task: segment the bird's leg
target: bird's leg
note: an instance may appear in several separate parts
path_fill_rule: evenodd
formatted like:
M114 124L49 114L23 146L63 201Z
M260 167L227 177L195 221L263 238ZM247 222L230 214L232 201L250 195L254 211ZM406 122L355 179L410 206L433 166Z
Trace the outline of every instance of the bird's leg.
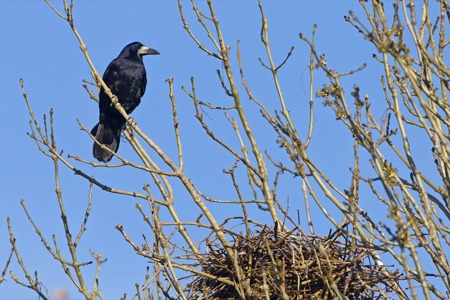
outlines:
M133 126L137 125L137 123L130 115L127 119L127 124L131 126Z

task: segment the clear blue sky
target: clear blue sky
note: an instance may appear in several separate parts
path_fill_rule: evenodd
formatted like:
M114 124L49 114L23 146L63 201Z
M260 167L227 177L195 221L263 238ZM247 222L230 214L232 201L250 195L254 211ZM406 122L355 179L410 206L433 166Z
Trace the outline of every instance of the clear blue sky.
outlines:
M52 293L59 289L68 289L71 299L82 299L59 266L44 249L20 207L19 199L25 199L28 209L49 241L54 233L63 246L64 238L55 195L52 162L38 151L35 144L26 134L29 130L27 110L21 94L19 79L24 78L27 92L36 116L40 119L53 107L55 113L56 135L59 149L91 160L92 140L76 125L77 118L90 129L98 120L97 104L90 100L82 86L82 79L91 80L89 69L68 24L56 16L43 1L4 1L0 1L0 34L2 41L0 83L0 98L2 105L2 146L0 150L2 177L0 184L0 264L2 268L9 248L6 216L11 218L18 246L30 272L38 269L41 280ZM149 81L142 104L133 114L140 127L175 158L176 151L171 125L171 116L166 79L173 76L187 164L186 171L209 194L224 199L234 197L227 179L221 169L231 167L232 161L229 157L222 160L218 148L205 137L194 118L194 111L189 99L181 90L182 85L189 86L191 76L195 77L200 98L218 105L228 105L230 100L222 93L215 71L222 68L220 62L200 51L182 27L176 1L99 1L75 0L74 19L98 71L103 73L108 63L117 56L124 45L134 41L139 41L159 51L162 55L145 58ZM356 81L364 92L376 96L381 92L373 87L382 73L371 57L375 50L343 19L350 9L360 13L358 1L294 1L262 0L268 20L274 58L281 63L291 46L295 47L294 53L280 75L286 98L303 134L306 130L309 48L297 37L300 32L310 36L313 24L318 24L317 45L320 53L325 53L329 66L340 71L355 69L363 63L368 63L368 68L356 78L345 79L349 90ZM147 261L135 255L113 226L123 224L129 233L139 241L142 232L150 235L135 208L139 200L109 194L94 187L93 210L79 250L81 259L91 260L88 249L103 253L108 260L102 267L100 282L105 299L117 299L125 293L132 296L135 282L142 282ZM214 4L227 42L235 53L237 39L241 40L241 49L247 78L256 95L270 107L276 99L270 76L259 64L258 57L265 59L264 50L259 38L260 18L257 2L252 0L237 1L221 0ZM351 137L332 115L331 110L325 109L317 98L315 135L312 154L342 188L348 185L351 150ZM88 194L88 183L61 166L63 195L74 232L82 218ZM148 178L128 170L106 170L83 167L85 171L110 186L139 191ZM37 299L34 293L18 285L7 275L7 282L0 285L0 300ZM233 134L221 113L210 113L206 119L229 143L236 143ZM291 198L293 211L303 206L299 182L286 180L282 196ZM177 200L187 220L195 220L198 214L189 199L181 196ZM269 128L256 126L255 131L262 144L274 146L275 137ZM204 42L208 40L198 26L188 1L183 1L188 20ZM10 267L19 278L24 278L14 258ZM130 146L123 142L120 154L133 156ZM234 207L217 214L220 220L232 215ZM246 104L254 116L257 121L258 111L254 105ZM329 230L329 224L317 227L323 234ZM318 75L315 89L321 86L324 79ZM61 1L53 0L56 6L61 9ZM383 107L376 112L381 119ZM88 272L94 273L94 267L87 267Z

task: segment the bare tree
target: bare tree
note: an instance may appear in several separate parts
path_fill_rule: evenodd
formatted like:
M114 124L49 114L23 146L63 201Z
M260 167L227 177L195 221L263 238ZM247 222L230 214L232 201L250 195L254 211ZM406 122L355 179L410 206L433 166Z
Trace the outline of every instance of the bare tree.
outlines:
M76 27L72 2L63 1L64 11L58 11L49 0L46 4L70 26L78 41L97 85L103 87L117 110L129 121L124 135L141 161L133 161L115 153L121 167L132 167L153 179L144 188L144 192L123 190L108 186L89 175L88 167L98 164L73 155L65 158L56 144L52 112L41 126L35 117L22 82L23 94L31 116L31 135L41 152L52 159L55 169L55 186L70 258L60 256L61 241L47 242L22 200L24 210L46 249L61 265L63 270L86 299L103 299L97 280L103 257L93 252L97 267L93 288L88 288L83 273L84 263L77 260L78 245L89 217L93 185L111 193L140 198L149 204L136 206L153 236L133 241L122 224L115 227L136 253L152 261L152 271L148 270L145 282L136 288L136 295L145 298L207 299L230 296L243 299L372 299L376 297L408 299L448 299L450 295L449 267L448 260L450 207L448 203L450 183L449 172L449 73L444 57L448 39L446 31L450 18L447 2L430 3L425 0L419 8L414 1L395 1L390 18L381 0L359 1L366 15L358 16L352 12L344 18L374 49L373 59L383 67L384 73L377 81L385 96L375 101L356 84L351 87L342 86L342 76L351 76L356 83L365 65L353 71L335 71L315 44L316 26L310 34L299 34L302 44L309 46L309 112L302 117L308 118L306 130L296 123L284 95L279 70L289 63L293 48L282 59L272 56L268 24L261 2L261 44L267 56L259 59L263 70L272 75L278 102L276 110L268 109L268 99L258 99L247 81L239 41L235 54L223 34L212 0L206 0L206 11L201 11L194 0L189 3L203 32L194 31L182 3L178 1L179 13L186 32L201 51L218 60L223 67L216 80L232 103L228 108L201 100L202 90L191 77L191 86L182 88L182 96L190 99L195 110L195 117L209 139L224 149L235 163L224 170L229 176L237 199L222 200L208 195L186 174L182 143L172 77L167 80L172 112L177 157L171 157L128 116L99 74ZM350 186L342 190L311 156L309 148L314 134L314 111L317 105L315 99L322 99L324 105L332 109L337 120L346 127L353 140L353 161ZM58 169L60 164L85 178L90 185L85 216L76 235L67 222L70 213L66 212L59 185ZM294 176L303 193L309 234L301 228L295 212L290 211L289 203L278 198L279 182L283 176ZM26 279L22 281L11 271L11 276L16 282L37 292L42 299L47 299L36 273L34 277L29 273L16 245L12 225L7 220L12 250L1 279L5 276L11 257L16 257ZM223 112L239 142L239 147L234 147L209 126L203 114L211 110ZM180 217L173 186L175 182L181 185L201 214L195 219L184 220ZM255 126L265 126L276 134L281 161L275 160L270 152L264 150L254 133ZM316 205L337 231L327 237L316 236L314 230L315 218L308 213L310 205ZM219 220L211 209L212 203L240 205L241 210L228 219ZM242 103L248 97L260 113L259 119L252 119ZM427 157L417 156L413 140L420 136L420 146L429 148ZM385 217L371 214L372 205L385 207L389 213ZM264 253L266 262L259 262L245 253ZM328 79L316 88L315 77L318 72ZM271 218L272 224L262 225L260 213ZM373 111L374 106L386 110L381 119ZM203 232L204 236L200 243L193 238L193 232ZM85 85L88 95L96 101L96 91ZM400 273L385 265L384 260L394 262ZM300 283L309 280L314 283L306 290ZM423 164L434 164L433 172L423 168ZM160 210L166 210L169 219L160 218ZM79 121L80 127L94 140L88 129ZM329 207L338 209L339 214L329 214ZM425 256L433 265L423 265ZM250 191L251 198L247 199L243 190ZM75 168L73 160L85 167ZM231 63L234 55L238 64ZM208 40L201 39L205 32Z

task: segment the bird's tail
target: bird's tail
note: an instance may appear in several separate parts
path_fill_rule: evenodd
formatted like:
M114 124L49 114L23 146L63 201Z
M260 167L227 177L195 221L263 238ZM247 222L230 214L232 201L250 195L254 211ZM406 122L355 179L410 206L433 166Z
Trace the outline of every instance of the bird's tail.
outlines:
M113 152L117 152L120 142L121 129L117 129L109 127L105 124L98 123L91 131L91 134L95 137L98 142L108 148ZM94 140L93 151L93 155L98 161L105 162L109 162L112 158L113 154L105 149L104 149L98 144Z

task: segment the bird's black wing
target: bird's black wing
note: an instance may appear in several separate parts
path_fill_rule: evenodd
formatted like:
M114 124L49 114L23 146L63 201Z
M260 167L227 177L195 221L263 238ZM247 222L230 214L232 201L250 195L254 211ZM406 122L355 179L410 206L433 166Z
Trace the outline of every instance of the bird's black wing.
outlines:
M146 77L146 73L144 65L141 59L135 58L125 58L120 60L119 59L119 64L121 80L120 84L117 87L117 95L121 104L128 113L130 113L140 104L141 98L144 95L147 81Z
M110 88L111 92L119 98L119 101L121 101L119 93L122 83L121 72L122 74L121 65L122 65L119 59L114 59L108 66L103 76L103 80L108 87ZM103 87L101 87L99 98L100 119L100 123L113 123L110 125L120 125L118 124L114 124L116 119L121 119L120 113L114 108L108 95L104 91ZM114 126L119 128L122 126Z
M128 114L130 113L139 105L141 97L144 95L147 81L145 67L140 59L119 58L112 61L105 72L103 78L107 86L111 89L112 93L118 97L121 104ZM111 108L111 103L109 98L102 89L100 95L100 110L103 112L115 115L114 112L118 113L113 107Z

